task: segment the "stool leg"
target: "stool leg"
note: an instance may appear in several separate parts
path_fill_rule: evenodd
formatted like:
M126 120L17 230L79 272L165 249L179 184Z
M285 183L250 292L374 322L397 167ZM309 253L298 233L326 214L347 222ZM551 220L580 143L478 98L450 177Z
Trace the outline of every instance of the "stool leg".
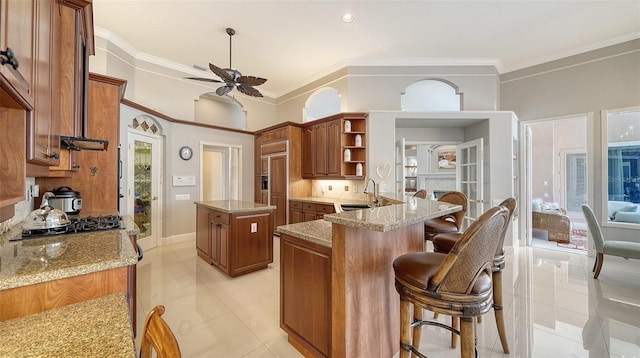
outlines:
M474 321L475 321L473 317L460 317L461 347L461 358L471 358L475 357L475 342Z
M411 310L411 304L407 301L401 300L400 303L400 358L410 358L411 352L410 348L411 346L411 319L412 315Z
M497 328L504 353L509 354L509 349L506 334L504 322L503 311L502 288L502 283L501 270L492 273L493 280L493 288L494 290L493 295L494 303L493 305Z
M456 330L460 330L459 318L457 317L452 316L451 319L451 327ZM456 333L452 332L451 333L451 348L456 348L457 346L458 335Z
M413 347L417 350L419 350L420 346L421 337L422 325L418 325L413 328L413 336L412 343ZM417 321L422 321L423 319L423 309L417 305L414 304L414 322Z

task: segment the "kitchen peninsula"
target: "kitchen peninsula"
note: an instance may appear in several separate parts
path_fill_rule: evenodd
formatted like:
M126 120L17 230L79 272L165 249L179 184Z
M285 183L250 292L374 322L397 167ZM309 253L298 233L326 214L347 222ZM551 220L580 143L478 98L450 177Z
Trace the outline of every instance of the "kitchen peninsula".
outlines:
M325 215L324 219L280 226L276 229L281 235L281 327L287 332L289 342L307 357L392 357L399 349L399 299L394 286L393 260L404 253L424 250L424 220L459 211L462 207L441 202L408 197L407 203Z
M217 201L196 201L196 248L198 256L219 269L231 277L234 277L266 268L273 260L273 233L274 219L272 213L277 207L263 204L233 200L221 200Z

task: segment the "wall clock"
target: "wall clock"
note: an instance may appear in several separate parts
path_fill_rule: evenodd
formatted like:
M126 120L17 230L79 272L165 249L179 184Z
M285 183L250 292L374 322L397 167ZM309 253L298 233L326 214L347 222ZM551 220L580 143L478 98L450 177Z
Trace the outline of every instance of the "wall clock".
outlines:
M184 146L180 148L179 153L180 158L184 160L189 160L192 158L193 154L193 153L192 149L188 146Z

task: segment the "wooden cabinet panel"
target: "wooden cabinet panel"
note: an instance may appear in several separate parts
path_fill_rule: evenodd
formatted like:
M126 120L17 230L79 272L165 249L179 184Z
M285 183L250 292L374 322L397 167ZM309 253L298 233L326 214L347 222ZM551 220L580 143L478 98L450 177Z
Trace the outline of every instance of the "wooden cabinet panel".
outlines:
M5 51L10 48L14 59L17 61L17 68L13 68L11 64L0 65L0 73L16 93L20 95L27 103L33 105L34 101L33 95L34 89L33 83L34 77L34 73L33 62L35 57L34 50L35 46L34 25L36 7L35 6L36 2L32 0L0 0L0 24L2 24L2 31L0 31L0 50Z
M292 224L299 223L304 221L303 217L303 213L300 209L290 208L290 219L289 223Z
M260 164L261 169L260 173L264 175L268 174L268 159L266 158L261 158L260 160L261 166Z
M218 248L217 252L218 256L217 260L218 266L225 270L229 269L229 225L223 223L219 223L217 227L217 242Z
M269 176L270 196L270 204L276 206L277 208L275 212L274 224L276 227L287 223L286 217L287 191L287 155L279 155L270 157L270 172Z
M238 215L236 217L235 227L237 230L237 235L234 243L235 247L232 253L232 259L234 263L234 272L240 272L250 270L256 266L263 266L271 262L273 258L273 236L267 232L271 229L270 217L269 213L260 213L262 214ZM254 225L255 231L251 230Z
M37 39L34 66L34 111L28 123L27 130L27 162L44 165L58 165L60 157L60 141L56 134L58 130L56 110L58 101L57 78L57 62L54 51L56 34L53 25L53 4L51 0L36 1L35 10L36 14L35 33Z
M323 204L290 200L289 204L290 206L290 223L295 223L315 220L322 219L325 214L335 213L335 209L333 204Z
M303 178L309 178L313 177L314 169L315 165L314 164L315 159L314 156L314 149L315 145L313 135L313 128L314 127L310 126L302 129L302 158L301 169Z
M313 126L313 146L312 150L314 153L314 166L313 173L314 177L324 176L327 175L327 130L326 123L322 123Z
M289 336L289 340L295 340L295 347L303 346L303 351L310 352L304 356L321 356L326 357L330 356L332 318L331 317L331 248L318 245L283 234L281 234L281 276L280 317L281 327Z
M210 226L210 218L209 216L210 210L200 207L196 207L196 244L197 254L208 262L210 262L211 252L211 242L209 226Z
M341 129L341 122L339 119L327 123L327 136L326 140L327 160L327 176L340 176L342 149L340 141L341 137L340 135Z

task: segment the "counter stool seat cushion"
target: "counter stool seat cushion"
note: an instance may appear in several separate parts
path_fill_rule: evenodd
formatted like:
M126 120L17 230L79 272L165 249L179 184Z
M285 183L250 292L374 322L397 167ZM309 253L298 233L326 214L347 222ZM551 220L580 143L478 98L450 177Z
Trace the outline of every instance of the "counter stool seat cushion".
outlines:
M433 276L437 273L447 254L427 252L417 252L403 255L399 257L394 261L393 266L397 279L402 281L406 284L411 286L415 289L422 290L424 295L438 296L440 294L427 286ZM492 289L492 278L483 271L475 281L469 293L472 295L483 295ZM464 301L468 301L467 297Z
M448 253L453 247L457 241L458 241L462 234L457 232L448 232L446 233L442 233L435 235L432 241L434 248L434 252L444 253Z

